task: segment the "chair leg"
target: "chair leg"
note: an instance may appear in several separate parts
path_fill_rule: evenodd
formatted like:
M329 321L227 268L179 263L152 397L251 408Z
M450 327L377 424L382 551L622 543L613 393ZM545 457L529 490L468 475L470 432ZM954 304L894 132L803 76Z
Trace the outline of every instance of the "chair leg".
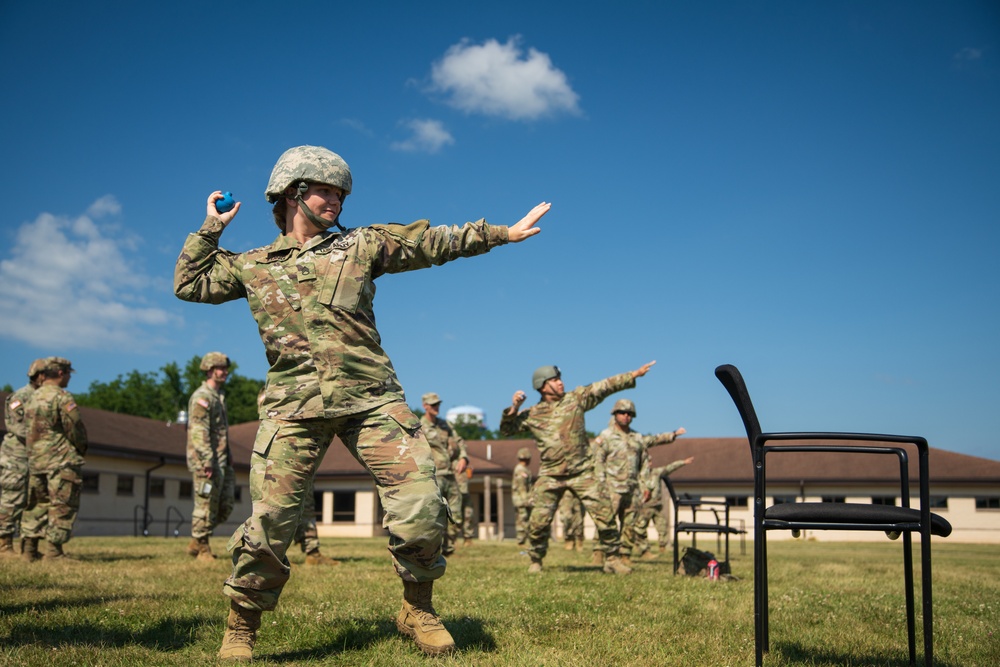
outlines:
M763 531L756 531L754 545L754 614L755 636L755 661L756 667L762 667L763 657L763 632L762 599L764 572L762 562L763 544L764 540Z
M922 595L923 607L922 611L924 640L924 663L926 667L931 667L933 662L933 619L931 565L931 538L929 526L925 526L921 532L921 555Z
M765 531L763 537L763 546L761 556L762 582L761 591L762 636L762 652L769 652L769 602L767 552L767 540Z
M914 599L913 576L912 549L912 531L904 531L903 538L904 574L905 594L905 600L907 619L907 634L909 654L910 667L915 667L916 661Z

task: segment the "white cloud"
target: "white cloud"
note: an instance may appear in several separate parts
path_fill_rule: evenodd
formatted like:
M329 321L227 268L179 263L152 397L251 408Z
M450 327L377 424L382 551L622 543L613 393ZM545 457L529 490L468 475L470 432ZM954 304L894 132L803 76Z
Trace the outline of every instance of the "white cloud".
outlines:
M412 133L411 137L403 141L391 143L391 148L395 150L414 152L418 151L432 153L438 152L444 146L456 143L453 137L446 129L440 121L429 119L415 119L403 123Z
M116 231L115 224L98 224L94 219L119 214L122 208L113 196L105 196L94 202L84 215L74 218L43 213L17 230L14 242L0 264L0 336L17 340L34 346L66 349L145 350L159 338L154 328L179 322L178 318L164 310L148 304L143 292L150 288L151 280L131 258L137 239Z
M432 90L445 93L449 104L468 113L479 113L515 120L532 120L562 112L580 114L577 93L573 91L562 71L554 67L548 55L530 47L525 55L519 44L519 38L515 37L502 44L492 38L480 45L464 40L448 49L442 59L432 65Z
M979 60L983 57L982 49L967 47L962 49L953 56L953 60L957 62L971 62Z

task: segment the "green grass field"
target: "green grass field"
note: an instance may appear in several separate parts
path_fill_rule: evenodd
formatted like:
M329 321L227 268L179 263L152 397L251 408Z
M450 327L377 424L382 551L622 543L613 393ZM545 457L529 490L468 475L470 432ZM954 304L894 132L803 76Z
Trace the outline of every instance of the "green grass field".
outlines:
M554 545L541 576L526 575L528 560L517 545L478 542L449 559L448 574L435 585L435 604L461 651L453 657L430 659L398 634L391 619L400 607L401 585L391 568L384 539L324 540L324 552L343 561L337 567L305 567L301 553L292 555L293 573L276 612L265 614L255 653L257 662L287 665L486 665L507 667L673 665L716 667L753 664L752 557L733 546L732 568L739 581L717 582L672 575L670 558L637 563L633 576L603 575L586 553L568 552ZM27 564L15 557L0 558L0 665L214 665L229 603L219 592L229 569L228 558L201 564L184 555L185 539L145 538L76 538L66 546L76 561ZM861 544L798 542L771 543L771 648L764 665L880 665L895 667L907 665L900 543ZM1000 549L995 545L962 545L940 540L934 546L935 664L955 667L1000 666ZM225 540L217 537L212 548L221 553Z

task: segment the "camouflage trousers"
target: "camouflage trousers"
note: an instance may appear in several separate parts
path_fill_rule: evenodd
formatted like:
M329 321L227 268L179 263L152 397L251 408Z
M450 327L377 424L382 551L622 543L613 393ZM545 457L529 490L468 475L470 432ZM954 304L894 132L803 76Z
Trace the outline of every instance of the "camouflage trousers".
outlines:
M565 494L561 500L559 506L559 513L561 520L564 540L582 540L584 536L584 511L583 506L579 499L572 494Z
M410 582L432 581L442 576L447 566L441 552L447 523L447 510L439 492L430 447L420 428L419 420L403 402L394 402L364 413L333 419L314 419L298 421L262 420L251 455L250 488L253 509L251 517L235 532L228 544L233 560L233 572L224 584L224 593L246 609L273 610L291 571L286 554L298 528L305 499L316 470L334 436L338 436L352 454L372 474L384 511L383 526L389 530L389 550L397 575Z
M22 517L21 526L22 537L31 538L44 538L52 545L62 545L69 541L74 523L79 509L82 478L79 466L69 466L46 473L33 473L29 475L28 498Z
M449 524L448 531L450 542L457 542L460 537L466 539L473 539L475 536L474 513L472 502L472 497L470 493L466 492L460 494L461 500L461 512L453 515L454 522Z
M313 486L313 480L310 479L308 488L304 497L302 513L294 538L294 542L300 545L303 552L307 554L319 550L320 546L316 516L315 492Z
M634 540L633 551L638 557L649 551L648 534L648 526L651 521L654 525L658 534L658 547L667 548L671 543L671 536L669 523L661 505L647 506L642 507L637 513L633 528Z
M0 469L0 536L11 536L15 533L22 518L22 513L27 502L29 475L27 457L21 458L12 456L4 452Z
M515 529L518 544L524 544L527 539L528 528L531 512L531 505L515 507Z
M617 521L621 537L621 543L620 554L624 556L631 556L635 540L634 529L636 517L638 513L638 506L635 495L632 491L622 492L610 491L608 494L610 498L612 509Z
M551 524L561 498L567 491L573 493L581 500L586 511L595 522L600 549L608 555L617 555L620 547L620 536L609 499L599 485L592 469L570 476L542 476L534 483L532 496L533 506L529 523L529 555L533 558L542 559L546 555L551 534Z
M235 503L235 472L230 466L223 470L215 469L211 478L197 473L193 474L193 486L194 504L191 523L191 535L195 538L201 538L211 536L215 528L226 521L231 514ZM211 486L208 493L204 493L207 484Z
M446 503L449 520L442 549L445 556L454 552L454 545L456 537L452 530L458 526L457 521L462 511L462 495L453 475L439 475L436 479L442 498Z

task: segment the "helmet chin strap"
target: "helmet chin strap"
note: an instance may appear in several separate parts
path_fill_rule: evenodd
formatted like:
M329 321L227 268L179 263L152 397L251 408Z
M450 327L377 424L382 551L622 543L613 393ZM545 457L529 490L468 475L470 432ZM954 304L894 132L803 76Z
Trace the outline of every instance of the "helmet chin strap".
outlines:
M347 231L339 222L339 214L335 220L331 222L315 214L302 199L302 195L308 190L309 186L307 182L303 181L298 184L295 200L299 205L305 216L315 225L321 229L326 230L335 225L342 233Z

